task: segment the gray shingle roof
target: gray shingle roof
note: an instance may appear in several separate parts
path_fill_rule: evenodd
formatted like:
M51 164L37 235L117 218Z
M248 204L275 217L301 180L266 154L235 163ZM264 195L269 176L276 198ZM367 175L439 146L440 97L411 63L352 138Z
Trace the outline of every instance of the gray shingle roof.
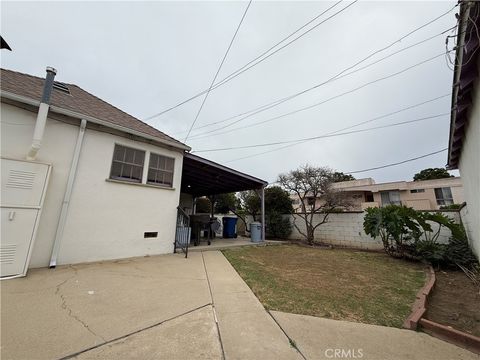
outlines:
M180 147L185 147L186 145L136 118L93 95L74 84L66 84L70 91L70 95L61 91L53 90L51 98L51 105L60 108L76 112L88 116L144 134L156 138L161 141L168 141ZM38 77L10 70L1 69L1 90L35 100L41 100L45 78Z

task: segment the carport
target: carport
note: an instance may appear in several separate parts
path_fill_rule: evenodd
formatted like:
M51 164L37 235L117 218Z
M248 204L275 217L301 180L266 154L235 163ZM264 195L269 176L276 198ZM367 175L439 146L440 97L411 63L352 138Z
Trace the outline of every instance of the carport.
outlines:
M212 161L190 153L185 153L183 163L181 190L182 196L191 196L193 201L196 198L203 196L210 196L227 193L249 190L255 190L259 194L261 201L262 240L265 240L265 218L264 189L268 184L268 182L230 168ZM177 224L176 245L183 244L190 236L189 231L185 229L188 225L188 214L179 206L178 211ZM193 206L192 213L196 212Z

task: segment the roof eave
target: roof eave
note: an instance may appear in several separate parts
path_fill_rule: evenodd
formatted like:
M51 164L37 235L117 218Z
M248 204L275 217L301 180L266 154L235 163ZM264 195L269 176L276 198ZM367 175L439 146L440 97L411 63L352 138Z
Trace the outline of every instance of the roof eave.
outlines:
M471 91L471 86L465 86L465 84L470 83L476 78L478 78L478 74L467 74L473 69L464 69L467 64L463 64L463 58L465 50L465 34L473 29L468 30L471 6L480 6L479 4L467 1L461 3L460 18L458 26L459 30L457 42L453 80L450 127L449 138L449 143L447 159L447 170L459 169L458 168L463 142L465 124L468 122L468 107L470 103L464 103L469 91ZM471 62L476 63L479 54L478 43L471 44L473 54L467 63ZM463 82L462 88L462 77L468 77L472 77ZM478 18L471 20L478 22ZM463 104L459 104L459 97ZM463 106L462 110L459 106Z
M167 140L157 137L119 125L90 116L56 106L52 105L50 107L51 111L59 114L68 116L79 119L84 119L90 122L107 127L111 128L130 134L144 138L161 144L167 146L182 150L187 152L191 150L191 147L177 142ZM41 101L36 100L9 92L2 90L0 92L1 96L7 99L38 107Z
M257 182L259 185L263 186L267 186L268 182L264 180L255 177L236 170L225 166L215 162L190 153L184 155L194 160L205 164L222 170L229 173L246 178L253 182Z

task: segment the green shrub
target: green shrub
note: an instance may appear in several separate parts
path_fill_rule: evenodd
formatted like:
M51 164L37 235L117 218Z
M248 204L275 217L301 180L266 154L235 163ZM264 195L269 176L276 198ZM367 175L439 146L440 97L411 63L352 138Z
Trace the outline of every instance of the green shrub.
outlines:
M435 266L449 266L454 265L470 267L478 262L469 245L463 225L455 223L453 220L438 212L436 213L423 212L402 206L391 205L381 208L367 208L364 220L364 231L375 238L380 236L386 253L392 256L426 261ZM448 244L440 244L438 240L443 227L449 228L451 235ZM429 222L437 223L438 227L434 232Z
M288 216L286 217L279 213L275 212L270 212L266 217L266 236L270 238L284 239L288 238L292 231L292 225Z
M457 235L451 237L447 246L445 250L445 259L449 264L453 264L468 267L478 263L477 259L473 253L470 246L465 232L462 225L461 229L463 230L463 235Z
M411 249L415 239L419 237L421 232L419 224L415 220L416 210L403 206L389 205L381 208L370 208L366 209L366 213L363 224L365 233L375 238L380 237L382 241L386 253L394 257L406 257L413 256Z

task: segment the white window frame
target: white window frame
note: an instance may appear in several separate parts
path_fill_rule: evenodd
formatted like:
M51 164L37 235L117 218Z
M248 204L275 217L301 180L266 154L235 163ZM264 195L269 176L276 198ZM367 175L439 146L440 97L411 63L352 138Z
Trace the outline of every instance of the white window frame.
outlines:
M136 183L134 184L143 183L144 179L145 161L147 154L148 153L144 150L118 143L115 143L113 148L111 164L109 175L109 179L117 181L121 181L129 183ZM142 170L142 174L140 180L133 179L129 178L119 177L113 176L112 172L113 170L113 166L115 162L125 164L132 166L139 167L141 166ZM115 151L117 146L129 149L136 151L143 152L144 156L143 160L142 165L136 163L132 163L124 161L116 160L115 157Z
M148 157L148 165L145 170L146 175L145 176L145 180L146 184L154 186L162 187L173 188L174 179L175 173L175 158L161 154L152 152L149 152ZM150 172L150 170L161 171L167 173L171 173L171 175L172 179L171 184L161 183L153 181L153 182L148 180L148 176ZM169 160L172 160L173 163L172 170L163 169L151 166L152 159L152 155L162 157Z

